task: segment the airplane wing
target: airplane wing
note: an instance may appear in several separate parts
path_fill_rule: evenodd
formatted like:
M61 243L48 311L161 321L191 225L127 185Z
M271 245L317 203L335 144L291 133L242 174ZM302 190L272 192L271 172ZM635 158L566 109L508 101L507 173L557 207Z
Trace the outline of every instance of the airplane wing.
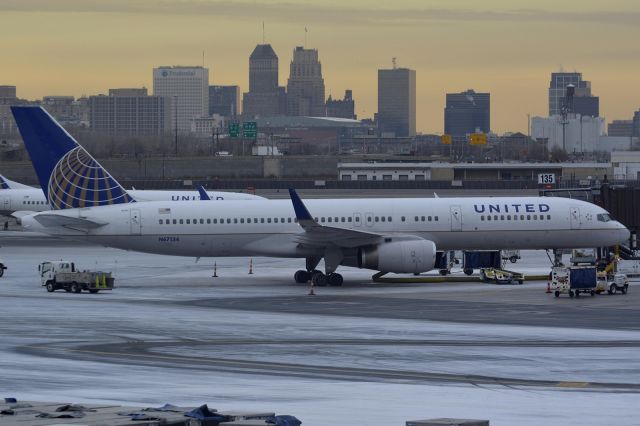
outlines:
M51 213L41 213L34 216L35 220L45 227L61 227L84 231L101 227L107 224L106 222L100 222L83 218L72 217Z
M322 225L315 221L294 189L289 189L290 195L298 222L305 232L296 238L299 243L307 246L318 247L335 246L349 248L371 244L381 243L385 236L379 234L356 230Z
M204 185L197 185L197 189L199 193L201 201L202 200L211 200L210 196L207 193L203 186Z

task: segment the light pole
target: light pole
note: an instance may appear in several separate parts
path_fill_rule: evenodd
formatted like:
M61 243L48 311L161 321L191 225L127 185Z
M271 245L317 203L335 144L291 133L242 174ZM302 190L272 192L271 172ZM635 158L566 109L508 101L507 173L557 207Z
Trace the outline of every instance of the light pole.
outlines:
M174 95L174 102L175 106L174 113L175 111L174 130L174 137L175 151L175 155L177 158L178 154L178 101L178 97Z

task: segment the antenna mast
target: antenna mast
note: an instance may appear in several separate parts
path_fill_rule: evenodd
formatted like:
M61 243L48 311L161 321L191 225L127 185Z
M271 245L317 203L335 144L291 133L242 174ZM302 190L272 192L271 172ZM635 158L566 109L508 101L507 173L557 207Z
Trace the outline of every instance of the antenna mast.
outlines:
M398 68L397 67L396 57L393 57L392 60L392 66L394 70Z
M265 43L265 25L263 20L262 22L262 41L264 45Z

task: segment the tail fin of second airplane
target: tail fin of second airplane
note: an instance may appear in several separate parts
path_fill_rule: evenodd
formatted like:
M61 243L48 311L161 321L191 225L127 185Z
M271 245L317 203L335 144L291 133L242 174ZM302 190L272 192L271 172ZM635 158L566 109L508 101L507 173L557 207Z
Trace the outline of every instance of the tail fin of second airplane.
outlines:
M203 185L197 185L197 189L199 193L200 197L200 200L211 200L210 196L207 193Z
M40 106L13 106L11 109L32 161L41 185L51 208L55 210L83 207L90 207L134 202L133 198L127 193L125 189Z
M34 188L8 179L2 175L0 175L0 189L32 189Z

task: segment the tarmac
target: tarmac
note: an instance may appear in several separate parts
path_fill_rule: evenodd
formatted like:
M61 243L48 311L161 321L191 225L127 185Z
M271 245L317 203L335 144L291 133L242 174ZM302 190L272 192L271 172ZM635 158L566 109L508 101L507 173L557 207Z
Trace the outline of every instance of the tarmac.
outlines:
M271 411L294 414L306 425L347 424L400 425L410 418L447 417L490 418L492 424L580 424L639 424L634 411L640 389L640 316L637 309L640 298L632 283L628 294L557 298L545 293L546 281L528 281L521 285L499 285L467 282L390 284L371 281L372 271L343 268L344 287L315 287L316 296L308 296L309 287L293 283L293 272L303 266L301 260L254 258L250 275L248 258L193 259L133 253L20 232L0 231L0 256L8 267L0 281L0 389L23 400L145 405L169 403L189 406L206 402L217 408ZM116 289L98 294L47 293L40 284L36 265L50 259L73 260L80 268L110 270L116 276ZM549 260L544 252L522 252L523 259L508 269L537 274L549 272ZM214 260L218 277L212 278Z

